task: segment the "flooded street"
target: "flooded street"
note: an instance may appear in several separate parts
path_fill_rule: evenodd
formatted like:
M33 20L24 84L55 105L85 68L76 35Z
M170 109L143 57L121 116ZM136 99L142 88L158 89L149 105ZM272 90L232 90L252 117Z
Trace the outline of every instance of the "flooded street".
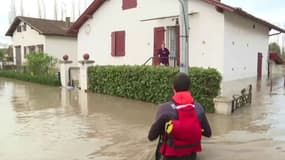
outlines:
M91 93L86 94L76 90L69 90L7 79L0 78L0 160L88 160L92 159L99 160L120 160L131 159L144 160L153 159L156 142L148 142L147 138L148 130L154 118L156 112L158 108L153 104L119 98ZM285 90L283 86L284 79L281 76L274 79L274 85L272 93L269 92L269 82L265 81L253 85L253 104L239 109L231 116L227 116L212 114L207 114L213 130L213 137L209 139L204 139L203 143L204 151L198 155L198 160L245 160L253 158L259 160L282 160L285 155Z

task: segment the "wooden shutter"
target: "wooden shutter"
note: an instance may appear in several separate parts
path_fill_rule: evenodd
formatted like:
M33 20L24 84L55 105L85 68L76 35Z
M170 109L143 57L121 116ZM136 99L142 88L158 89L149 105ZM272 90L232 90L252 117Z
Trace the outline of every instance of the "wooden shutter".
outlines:
M153 57L154 55L153 64L157 65L161 64L160 63L158 56L158 51L161 47L161 44L164 43L165 39L165 31L164 27L158 27L154 28L154 50Z
M116 56L116 32L112 32L111 35L111 54L112 56Z
M137 0L122 0L122 9L124 10L134 8L138 7L137 6Z
M116 56L125 56L125 31L118 31L120 32L116 32Z

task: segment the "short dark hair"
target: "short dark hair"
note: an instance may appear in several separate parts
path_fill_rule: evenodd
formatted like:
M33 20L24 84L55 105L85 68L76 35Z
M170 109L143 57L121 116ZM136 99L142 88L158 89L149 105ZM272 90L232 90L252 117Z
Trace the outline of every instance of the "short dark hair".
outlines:
M176 74L173 81L173 86L175 91L177 92L184 91L188 91L190 89L191 85L191 81L190 77L187 74L180 72Z

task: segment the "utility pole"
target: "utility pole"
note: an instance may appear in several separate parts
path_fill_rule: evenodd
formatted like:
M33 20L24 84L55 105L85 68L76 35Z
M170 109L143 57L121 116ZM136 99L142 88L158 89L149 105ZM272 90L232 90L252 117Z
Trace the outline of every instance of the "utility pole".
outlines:
M180 21L180 43L181 41L180 48L181 52L180 61L180 72L186 73L187 75L189 74L188 70L189 66L189 24L188 7L188 0L179 0L180 4L180 17L179 15Z

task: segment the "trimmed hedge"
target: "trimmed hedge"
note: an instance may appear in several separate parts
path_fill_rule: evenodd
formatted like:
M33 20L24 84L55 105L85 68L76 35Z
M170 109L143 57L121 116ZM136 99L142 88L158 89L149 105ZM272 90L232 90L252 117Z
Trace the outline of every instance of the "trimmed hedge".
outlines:
M173 94L172 89L172 80L175 74L179 72L178 68L169 67L151 66L94 66L89 68L88 73L89 85L89 89L97 93L123 97L155 103L162 103L170 100ZM220 89L220 85L222 78L219 72L214 69L190 68L190 72L189 74L192 80L192 86L191 90L195 99L199 101L205 107L207 112L214 112L214 105L213 100L218 94Z
M19 72L11 70L0 70L0 77L12 78L15 79L20 80L42 84L54 86L60 86L60 82L57 76L55 75L53 75L37 76L27 73Z

